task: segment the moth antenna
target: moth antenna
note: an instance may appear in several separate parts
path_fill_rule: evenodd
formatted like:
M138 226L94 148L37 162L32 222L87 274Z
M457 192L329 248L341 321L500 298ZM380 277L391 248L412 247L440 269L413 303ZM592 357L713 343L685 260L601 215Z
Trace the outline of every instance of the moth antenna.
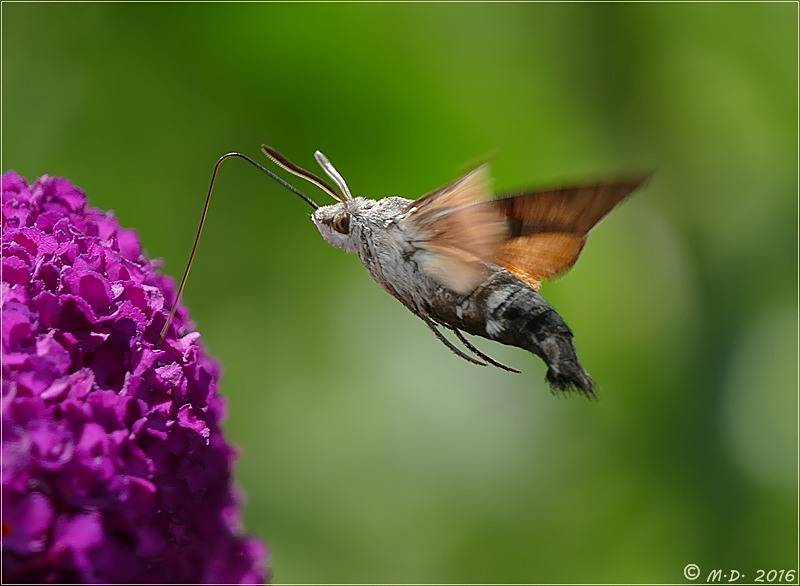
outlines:
M331 163L329 160L321 151L317 150L314 155L317 161L323 169L331 178L336 184L344 195L346 200L352 200L353 197L344 179Z
M215 165L212 175L196 236L176 297L166 321L160 333L156 348L160 347L174 318L192 266L207 216L217 173L222 163L231 158L237 157L243 159L257 168L297 195L316 210L319 206L314 201L287 182L246 155L236 152L231 152L220 157Z
M262 145L261 150L266 156L276 164L288 172L306 180L317 186L338 201L344 203L344 197L335 191L336 190L324 180L316 175L294 164L276 150L266 145Z

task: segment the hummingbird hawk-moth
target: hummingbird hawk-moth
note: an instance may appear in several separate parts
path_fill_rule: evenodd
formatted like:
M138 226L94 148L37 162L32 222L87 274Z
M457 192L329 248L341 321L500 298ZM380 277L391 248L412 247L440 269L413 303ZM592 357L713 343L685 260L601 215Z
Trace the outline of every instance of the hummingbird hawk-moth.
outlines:
M486 164L416 200L394 196L377 200L364 197L353 197L344 179L319 150L314 157L339 190L312 173L292 163L271 147L262 146L263 153L285 170L312 183L338 201L322 207L266 168L241 153L230 153L222 157L215 168L192 253L172 311L162 331L162 340L169 326L189 272L206 215L216 173L222 161L232 156L243 158L307 201L314 209L311 219L324 239L333 246L357 254L373 279L419 318L454 353L472 363L520 372L497 361L474 346L461 332L472 334L530 351L542 358L548 367L546 379L554 390L575 389L592 396L594 383L577 358L572 331L557 312L538 292L542 281L559 276L573 266L584 247L589 231L609 212L645 182L646 176L525 192L501 197L493 197ZM466 349L459 349L439 328L451 331Z

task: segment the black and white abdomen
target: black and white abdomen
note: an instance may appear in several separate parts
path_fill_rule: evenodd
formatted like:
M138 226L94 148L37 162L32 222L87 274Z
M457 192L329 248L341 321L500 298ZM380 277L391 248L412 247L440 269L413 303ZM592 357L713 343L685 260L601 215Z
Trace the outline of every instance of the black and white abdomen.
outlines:
M450 298L430 308L433 312L433 317L469 333L528 350L540 356L548 365L547 380L555 387L562 390L574 387L591 394L593 385L590 377L579 363L574 345L572 331L552 306L537 292L504 269L498 269L468 296L444 295Z

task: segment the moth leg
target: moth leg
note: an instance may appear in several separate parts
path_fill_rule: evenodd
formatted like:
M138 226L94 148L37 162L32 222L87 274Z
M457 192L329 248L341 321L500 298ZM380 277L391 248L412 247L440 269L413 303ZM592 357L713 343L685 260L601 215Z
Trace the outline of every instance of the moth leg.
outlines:
M427 317L426 315L419 313L419 317L422 319L437 338L441 342L454 353L469 362L482 366L486 366L487 364L478 360L467 354L458 348L449 340L436 328L436 324Z
M489 356L476 347L463 335L459 329L455 328L448 328L451 329L466 348L485 361L489 364L509 372L521 374L521 371L503 364Z
M387 290L406 307L414 314L421 318L434 334L438 340L454 353L468 362L486 367L487 363L478 360L467 354L457 347L436 328L437 324L430 319L423 311L412 306L392 287L388 285L388 281L383 280ZM484 355L461 336L460 332L456 331L458 337L464 342L468 349L472 350L476 355L487 358L489 363L513 372L518 372L503 365ZM380 271L380 266L376 264L376 268ZM454 329L449 326L445 326L449 329Z

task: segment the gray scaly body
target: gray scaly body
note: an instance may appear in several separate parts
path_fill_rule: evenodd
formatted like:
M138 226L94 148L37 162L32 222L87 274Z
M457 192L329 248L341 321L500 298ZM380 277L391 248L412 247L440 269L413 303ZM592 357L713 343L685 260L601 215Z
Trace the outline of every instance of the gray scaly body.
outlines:
M580 364L574 347L572 331L549 303L536 291L505 269L489 263L485 263L485 278L469 293L463 294L452 291L429 277L421 268L428 263L426 250L416 245L413 232L405 224L403 214L414 201L405 198L391 197L378 200L357 197L344 203L321 207L311 216L326 241L335 246L357 254L375 281L424 321L525 349L541 357L548 364L547 380L556 388L564 390L574 386L590 394L592 390L592 380ZM343 235L330 228L334 218L341 213L349 213L349 234Z

